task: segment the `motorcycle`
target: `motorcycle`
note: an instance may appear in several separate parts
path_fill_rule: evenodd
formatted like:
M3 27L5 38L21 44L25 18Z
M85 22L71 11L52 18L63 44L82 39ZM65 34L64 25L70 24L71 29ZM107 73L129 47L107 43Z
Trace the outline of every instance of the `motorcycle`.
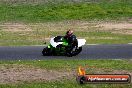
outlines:
M50 44L46 47L44 48L42 52L43 56L59 55L64 55L70 57L78 55L82 50L82 46L85 45L86 41L85 39L73 39L72 45L73 46L69 45L68 41L63 37L65 36L57 36L50 39ZM74 41L75 40L77 41Z

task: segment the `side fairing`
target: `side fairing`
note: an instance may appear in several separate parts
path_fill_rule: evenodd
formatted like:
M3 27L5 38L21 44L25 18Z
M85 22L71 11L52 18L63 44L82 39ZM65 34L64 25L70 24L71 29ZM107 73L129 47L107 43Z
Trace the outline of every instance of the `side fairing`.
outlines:
M60 44L65 45L67 46L68 44L66 41L62 42L54 42L54 38L55 38L54 36L52 39L51 37L50 43L52 46L56 48L56 46ZM77 39L78 41L78 47L80 47L84 45L85 45L86 41L85 39Z
M56 46L63 43L64 42L54 42L54 38L51 38L50 43L52 46L56 48Z

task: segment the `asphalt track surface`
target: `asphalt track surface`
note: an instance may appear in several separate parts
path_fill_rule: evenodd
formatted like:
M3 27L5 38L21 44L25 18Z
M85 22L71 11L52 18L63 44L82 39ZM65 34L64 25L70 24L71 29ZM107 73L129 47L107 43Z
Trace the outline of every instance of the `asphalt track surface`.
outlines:
M126 44L124 45L89 45L83 46L83 50L82 51L79 55L71 57L61 56L42 56L42 53L41 52L45 46L28 46L10 47L4 46L6 47L0 46L0 60L34 60L51 59L132 59L132 45Z

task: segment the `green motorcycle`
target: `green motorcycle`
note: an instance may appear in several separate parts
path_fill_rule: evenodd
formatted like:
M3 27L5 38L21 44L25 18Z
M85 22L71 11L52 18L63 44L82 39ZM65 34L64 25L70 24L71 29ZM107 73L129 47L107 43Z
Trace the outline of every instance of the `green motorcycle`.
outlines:
M85 45L86 40L84 39L76 39L76 41L73 41L72 46L70 45L68 41L63 37L65 36L57 36L50 39L50 44L48 46L44 48L42 52L43 56L59 55L69 56L67 57L69 57L78 55L82 50L82 46Z

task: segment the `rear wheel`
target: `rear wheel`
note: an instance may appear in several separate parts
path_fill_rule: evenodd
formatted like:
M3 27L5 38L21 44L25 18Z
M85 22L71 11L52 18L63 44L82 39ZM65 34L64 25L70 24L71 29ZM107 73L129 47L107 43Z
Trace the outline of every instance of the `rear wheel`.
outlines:
M43 56L48 56L52 54L52 50L50 48L46 47L47 48L44 48L42 52Z

